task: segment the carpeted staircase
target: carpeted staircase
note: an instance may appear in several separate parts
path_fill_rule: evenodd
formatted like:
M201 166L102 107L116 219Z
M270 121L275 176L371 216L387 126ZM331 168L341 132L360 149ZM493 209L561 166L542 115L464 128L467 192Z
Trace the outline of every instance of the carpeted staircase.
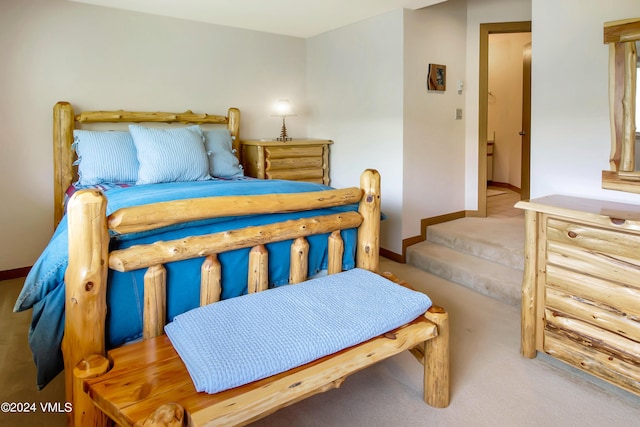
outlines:
M407 248L407 263L435 275L512 305L519 306L521 299L521 288L524 260L524 223L522 217L508 218L477 218L469 217L427 227L427 240Z

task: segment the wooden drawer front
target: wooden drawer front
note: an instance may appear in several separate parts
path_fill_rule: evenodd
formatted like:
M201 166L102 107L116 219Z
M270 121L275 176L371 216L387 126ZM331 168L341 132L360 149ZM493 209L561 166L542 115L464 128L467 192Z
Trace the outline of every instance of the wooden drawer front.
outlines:
M267 171L302 168L322 169L323 165L323 159L320 157L312 157L290 158L273 158L271 157L266 160L266 167Z
M634 366L636 370L636 374L640 379L640 343L623 337L614 333L604 330L592 324L553 309L547 308L545 312L546 323L545 328L545 333L549 332L555 334L557 338L581 344L586 345L591 349L607 355L612 358ZM545 352L547 348L545 342Z
M590 316L594 322L602 321L599 317L593 318L595 316L594 307L605 310L627 319L627 324L636 332L631 336L640 341L640 285L632 286L604 280L590 275L549 264L546 269L546 278L547 288L552 287L571 296L577 301L592 306ZM627 335L628 327L622 328L618 326L608 329ZM559 308L551 301L548 296L546 304ZM602 327L608 328L604 324Z
M613 281L636 287L640 285L640 236L635 233L616 231L549 218L547 222L547 246L546 250L547 264L556 265L606 280Z
M545 292L545 304L552 317L546 317L547 321L545 328L554 328L565 329L572 325L576 325L575 334L579 330L594 330L589 336L593 337L597 336L598 345L610 346L614 348L627 348L640 366L640 317L627 313L593 298L584 298L547 285ZM565 323L560 322L561 318Z
M269 179L275 179L294 180L299 181L314 180L318 179L321 183L324 176L324 169L288 169L290 170L285 170L267 171L265 176Z
M551 356L570 364L589 373L629 391L636 394L640 394L640 367L637 362L638 361L629 363L612 356L609 354L590 347L588 342L570 340L566 338L566 334L560 334L545 329L545 347L544 351Z
M640 236L634 232L608 229L555 218L546 218L546 256L544 298L544 329L543 350L553 356L635 393L640 392L640 259Z
M265 147L265 155L267 159L309 157L322 157L323 153L323 148L322 144L317 146L302 146L280 147Z
M568 293L551 286L545 286L545 298L543 351L550 355L635 393L640 393L640 317L626 313L600 302Z

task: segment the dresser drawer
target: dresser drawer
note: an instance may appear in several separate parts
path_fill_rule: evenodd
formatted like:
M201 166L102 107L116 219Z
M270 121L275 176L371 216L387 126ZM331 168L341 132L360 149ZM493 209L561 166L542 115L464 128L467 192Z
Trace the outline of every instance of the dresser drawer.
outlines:
M622 312L617 308L609 306L602 301L577 296L552 287L547 287L545 291L545 317L546 321L545 330L565 334L567 338L580 342L590 342L590 347L595 350L601 350L627 360L640 360L640 342L635 341L640 338L640 324L634 319L635 315Z
M628 285L618 282L610 281L581 272L569 269L561 265L548 264L546 271L545 304L578 317L587 317L589 321L594 322L602 327L627 336L631 335L638 339L640 338L640 284ZM594 310L604 311L605 315L595 316ZM564 294L565 298L561 299L558 293ZM615 321L609 321L613 316L617 317ZM621 328L621 324L628 325ZM611 327L612 323L617 326Z
M549 217L546 222L547 245L546 252L547 264L554 265L560 265L566 268L606 280L620 282L627 285L636 286L640 285L640 237L638 233L607 229L571 221Z
M628 362L605 352L594 349L589 341L569 340L563 335L547 331L545 333L545 342L544 351L551 356L631 392L640 395L640 369L637 358Z

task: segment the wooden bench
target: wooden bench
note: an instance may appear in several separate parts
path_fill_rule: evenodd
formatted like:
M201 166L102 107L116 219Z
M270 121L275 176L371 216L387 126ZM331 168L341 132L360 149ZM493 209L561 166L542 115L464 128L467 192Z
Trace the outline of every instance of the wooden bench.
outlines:
M424 375L424 401L435 407L448 407L448 319L445 311L433 306L425 315L406 325L363 343L282 373L235 388L214 394L196 392L188 371L166 335L118 348L107 353L114 368L102 375L95 375L108 369L110 362L105 357L95 356L80 364L76 371L77 378L88 378L84 383L84 389L102 412L121 425L134 425L155 426L176 425L203 426L207 425L226 426L244 425L270 414L277 410L315 394L339 387L347 376L389 357L418 346L417 354L421 355L427 345Z

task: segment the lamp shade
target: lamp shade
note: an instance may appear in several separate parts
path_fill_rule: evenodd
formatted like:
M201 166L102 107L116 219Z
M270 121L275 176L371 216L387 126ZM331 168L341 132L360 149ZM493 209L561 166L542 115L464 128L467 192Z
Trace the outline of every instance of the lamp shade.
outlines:
M287 99L281 99L274 105L273 112L273 116L279 116L284 117L293 115L293 110L290 101Z

